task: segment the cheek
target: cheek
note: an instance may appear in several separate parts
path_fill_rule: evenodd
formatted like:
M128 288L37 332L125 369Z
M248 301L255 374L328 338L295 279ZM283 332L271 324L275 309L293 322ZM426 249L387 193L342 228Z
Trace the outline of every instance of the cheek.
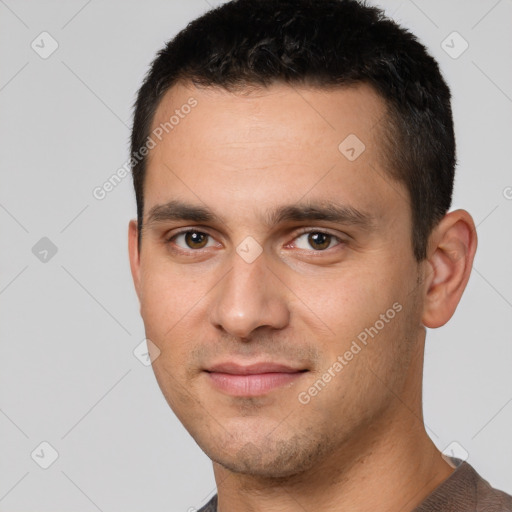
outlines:
M167 261L154 257L152 262L148 257L141 282L142 288L141 313L144 323L146 335L160 350L160 355L153 365L162 367L181 381L189 376L184 374L190 370L191 352L198 344L208 339L208 317L210 308L209 295L215 283L216 275L207 275L189 267L172 265ZM163 373L162 378L167 378Z
M189 284L186 280L178 279L170 272L157 272L153 268L151 272L146 272L142 284L141 313L144 323L146 335L161 351L160 359L167 359L166 355L170 350L175 351L179 349L180 343L182 343L180 330L186 321L187 313L195 302L188 291Z
M356 269L340 269L336 274L332 273L329 278L309 280L300 284L296 281L295 288L299 297L304 297L304 307L317 314L317 321L327 327L331 334L343 340L354 337L366 328L371 326L397 302L401 301L403 294L401 290L400 280L391 278L380 272L373 271L372 267Z
M388 263L387 267L380 265L369 265L359 269L353 268L345 273L341 271L331 277L328 283L310 282L308 300L302 319L311 318L307 328L311 333L320 332L316 327L328 326L316 341L323 351L322 364L318 377L334 365L341 356L343 369L337 375L333 389L340 398L340 403L347 398L346 392L350 389L366 390L367 398L374 395L381 397L383 383L378 380L377 374L391 387L395 387L397 375L404 373L400 366L405 365L418 333L413 328L415 312L413 305L415 298L410 293L411 284L415 283L414 277ZM316 313L318 317L306 312L308 308ZM386 273L375 269L386 268ZM300 292L305 293L306 287Z
M188 269L184 273L178 266L170 264L165 258L158 255L150 255L148 250L148 255L141 269L141 288L142 292L141 305L142 314L145 324L158 332L164 330L168 330L182 318L200 298L204 293L200 279L193 277L193 270Z
M153 267L150 272L145 273L143 283L143 300L141 300L141 313L144 323L146 336L158 347L159 353L152 363L152 367L161 390L170 407L179 415L180 411L189 409L193 405L190 391L184 384L188 379L187 371L190 352L194 340L198 335L198 331L190 325L191 319L201 304L200 299L202 295L193 284L193 280L179 276L168 268L158 270Z

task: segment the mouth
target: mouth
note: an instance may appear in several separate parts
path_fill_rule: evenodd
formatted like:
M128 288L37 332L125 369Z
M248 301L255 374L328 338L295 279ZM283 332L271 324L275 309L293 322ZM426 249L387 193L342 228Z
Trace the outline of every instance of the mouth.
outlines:
M212 386L219 391L232 396L245 397L260 396L268 393L276 389L291 385L301 377L305 373L309 371L307 369L269 362L264 362L247 365L241 365L231 362L226 362L211 367L205 370L207 376Z

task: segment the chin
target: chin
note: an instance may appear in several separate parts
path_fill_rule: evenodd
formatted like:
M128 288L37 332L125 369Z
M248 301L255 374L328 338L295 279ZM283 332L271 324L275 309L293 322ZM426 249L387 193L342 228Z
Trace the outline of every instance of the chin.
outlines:
M234 449L234 451L217 450L218 446L211 450L204 450L213 462L217 463L231 472L264 478L279 479L287 479L301 474L311 469L323 451L319 445L311 446L311 440L306 444L305 440L294 438L285 442L281 440L270 441L264 438L261 443L247 442L238 449L234 443L225 443L224 447Z

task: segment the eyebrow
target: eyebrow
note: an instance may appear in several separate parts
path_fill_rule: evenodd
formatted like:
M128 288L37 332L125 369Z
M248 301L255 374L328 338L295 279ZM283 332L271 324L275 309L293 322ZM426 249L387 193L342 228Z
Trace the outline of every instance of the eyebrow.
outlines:
M367 229L373 227L375 218L370 213L361 211L349 205L342 205L331 202L325 201L321 202L315 202L299 203L280 206L265 213L264 224L268 227L273 227L279 224L292 221L328 221L341 224L353 225ZM156 205L149 210L145 226L171 221L189 221L197 223L227 223L226 219L205 206L191 204L178 200L172 200L167 203Z

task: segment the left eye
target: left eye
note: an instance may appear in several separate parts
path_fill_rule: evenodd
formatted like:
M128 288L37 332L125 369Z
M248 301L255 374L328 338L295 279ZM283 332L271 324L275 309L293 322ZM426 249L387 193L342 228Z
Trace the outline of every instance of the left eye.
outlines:
M311 248L321 251L328 249L333 246L330 244L335 241L341 242L337 237L328 233L315 231L309 231L311 232L306 232L298 236L294 245L301 249L308 250ZM296 241L307 236L305 243L304 241L300 243Z

